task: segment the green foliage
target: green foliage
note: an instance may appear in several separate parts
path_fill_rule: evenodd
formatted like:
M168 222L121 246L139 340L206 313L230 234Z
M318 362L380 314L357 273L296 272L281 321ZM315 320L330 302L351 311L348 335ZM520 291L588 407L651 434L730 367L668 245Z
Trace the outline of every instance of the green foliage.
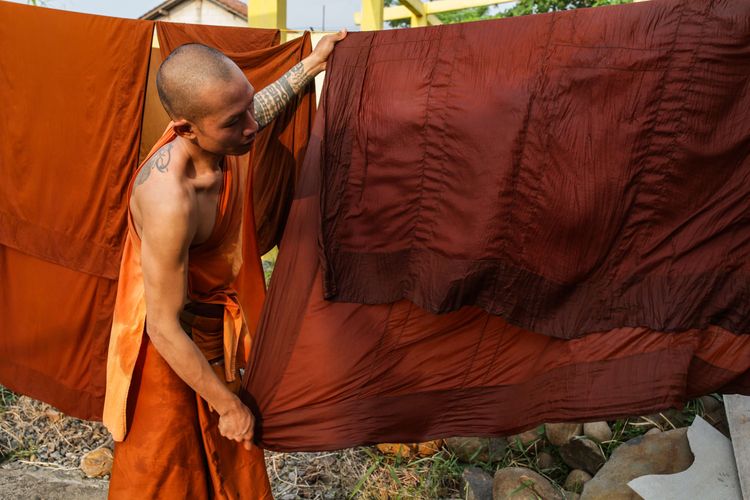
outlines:
M468 8L457 11L436 14L443 24L451 24L503 17L509 17L565 10L586 7L594 7L630 3L634 0L518 0L515 6L511 8L498 13L492 14L489 6ZM410 19L402 19L387 22L390 27L395 28L410 27ZM384 6L395 6L400 5L399 0L384 0Z
M588 7L595 7L607 5L618 5L632 2L632 0L519 0L514 7L502 12L498 15L492 17L509 17L550 12Z
M458 492L461 474L465 466L450 452L443 450L430 457L408 459L401 457L384 456L375 450L363 448L371 463L348 496L352 498L426 499L455 497Z
M457 11L435 14L443 24L450 24L475 21L489 18L489 9L488 5L483 7L477 7L464 9Z
M0 385L0 414L4 413L8 407L14 404L18 397L18 396L11 391Z
M435 14L443 24L450 24L475 21L495 17L489 15L490 6L476 7L464 9L457 11ZM401 28L410 26L410 19L399 19L401 20L387 21L388 25L393 28ZM400 5L399 0L384 0L384 6L395 6Z
M276 261L278 254L278 247L275 247L266 254L261 257L262 265L264 272L266 285L267 287L270 283L271 276L275 267Z

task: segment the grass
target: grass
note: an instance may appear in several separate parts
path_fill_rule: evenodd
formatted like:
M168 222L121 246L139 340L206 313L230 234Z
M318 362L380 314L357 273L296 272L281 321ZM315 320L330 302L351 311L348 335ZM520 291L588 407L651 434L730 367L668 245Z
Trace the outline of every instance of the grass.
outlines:
M449 450L443 448L433 456L421 458L407 458L383 455L374 447L363 447L327 453L281 453L267 452L267 463L272 485L298 498L415 499L452 499L465 498L465 492L461 491L461 476L467 466L477 467L492 475L498 470L507 467L523 467L535 471L560 487L570 472L570 468L561 459L557 448L548 444L543 436L525 445L518 441L510 443L499 461L491 463L479 461L475 458L465 463ZM20 398L12 392L0 386L0 461L33 459L40 446L46 446L46 440L60 433L59 439L74 444L74 448L91 447L91 443L80 443L58 424L48 424L46 418L41 418L46 408L27 398ZM700 400L693 400L681 411L669 411L650 417L635 417L609 422L614 435L611 440L599 444L607 459L624 442L642 435L655 426L663 430L689 425L697 415L704 415L705 409ZM19 428L30 425L38 432L30 437L21 435ZM551 464L544 467L540 464L540 455L544 451L552 456ZM293 479L286 476L291 469L297 471ZM280 461L287 462L287 467L279 465Z
M261 257L261 260L267 287L270 282L271 276L275 265L278 254L278 247L274 247L267 253Z
M18 401L18 395L0 385L0 463L12 460L25 459L33 456L36 451L36 447L21 441L1 423L5 421L6 413L12 411L13 407Z
M445 449L429 457L407 459L382 455L375 449L363 448L370 463L349 494L349 498L384 499L414 499L457 498L463 496L459 490L461 474L464 468L455 455Z
M365 469L351 490L349 498L378 499L404 499L465 498L465 493L460 490L462 471L468 466L478 467L493 475L497 470L508 467L522 467L530 469L545 477L560 488L571 470L561 459L558 449L541 438L525 445L518 441L510 443L503 458L494 464L473 460L469 463L463 463L451 452L444 449L432 457L411 460L385 456L373 449L367 449ZM643 435L650 429L656 427L663 431L690 425L696 416L703 416L705 410L700 400L691 400L681 412L665 412L655 415L659 418L636 417L617 420L609 423L614 435L611 440L600 443L600 447L607 460L621 444ZM544 468L539 465L539 456L543 451L553 456L552 466Z
M17 401L18 396L4 387L0 385L0 415L3 413Z

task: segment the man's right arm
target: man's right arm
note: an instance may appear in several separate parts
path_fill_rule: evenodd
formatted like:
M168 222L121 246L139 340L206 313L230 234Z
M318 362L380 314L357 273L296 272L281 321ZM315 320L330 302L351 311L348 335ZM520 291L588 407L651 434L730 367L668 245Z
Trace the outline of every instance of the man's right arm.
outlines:
M346 37L347 31L343 29L337 33L324 36L310 55L294 66L276 81L256 93L253 104L253 114L261 130L267 126L314 78L318 74L326 68L327 60L336 43Z
M220 414L219 431L226 437L242 443L249 449L251 444L254 422L251 412L226 386L218 377L194 342L187 336L180 326L179 317L186 296L188 256L189 245L195 232L195 222L192 216L189 196L182 187L166 176L157 175L139 188L137 202L142 221L141 258L146 300L146 331L155 348L177 375L213 407Z

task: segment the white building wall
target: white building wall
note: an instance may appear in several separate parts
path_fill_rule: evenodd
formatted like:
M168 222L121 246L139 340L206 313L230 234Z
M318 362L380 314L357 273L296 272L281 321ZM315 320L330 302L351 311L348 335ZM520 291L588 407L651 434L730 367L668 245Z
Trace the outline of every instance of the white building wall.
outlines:
M156 20L186 23L226 26L232 26L247 27L247 21L208 0L194 0L189 2L184 2L170 10L166 16L161 16Z

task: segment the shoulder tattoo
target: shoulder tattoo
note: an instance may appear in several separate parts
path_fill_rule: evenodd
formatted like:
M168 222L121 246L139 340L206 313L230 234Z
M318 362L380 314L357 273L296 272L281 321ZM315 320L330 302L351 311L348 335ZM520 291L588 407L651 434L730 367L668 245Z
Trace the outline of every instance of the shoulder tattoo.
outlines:
M173 143L168 143L157 151L147 162L141 169L134 182L134 188L144 183L149 177L153 169L155 169L162 173L167 172L171 157L171 150L173 146Z

